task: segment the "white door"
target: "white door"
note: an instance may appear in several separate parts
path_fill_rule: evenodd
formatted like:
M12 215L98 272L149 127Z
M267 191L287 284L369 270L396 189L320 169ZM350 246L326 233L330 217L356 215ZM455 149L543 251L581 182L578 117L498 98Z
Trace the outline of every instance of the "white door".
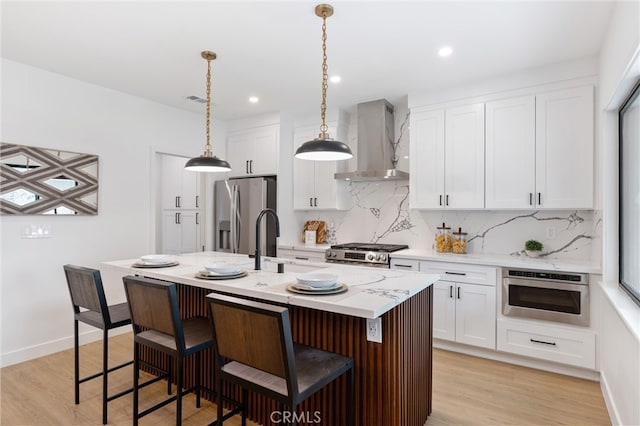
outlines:
M251 143L249 155L249 168L250 174L259 175L277 174L278 144L278 126L265 126L265 127L257 129L252 133Z
M176 210L162 210L162 221L161 250L163 254L180 254L182 246L182 229L179 216L180 212Z
M486 105L486 208L533 208L534 204L535 184L535 96L524 96L485 103Z
M190 253L202 251L202 247L199 247L200 217L200 212L192 211L183 211L178 214L180 214L179 219L181 227L180 249L181 253Z
M593 125L594 121L593 86L587 86L546 93L536 96L536 182L537 200L541 208L593 208L594 132Z
M419 209L444 208L444 203L445 129L445 114L443 109L433 111L412 113L411 117L410 148L410 207Z
M181 157L170 155L160 154L160 179L161 207L164 209L172 209L179 208L182 201L182 175L186 159Z
M456 294L456 341L462 343L486 348L495 349L496 307L496 287L470 284L465 284L457 283Z
M484 103L469 105L447 109L445 115L445 207L454 208L484 208Z
M438 281L433 284L433 337L445 340L455 341L455 334L456 330L455 325L456 318L455 291L455 282Z

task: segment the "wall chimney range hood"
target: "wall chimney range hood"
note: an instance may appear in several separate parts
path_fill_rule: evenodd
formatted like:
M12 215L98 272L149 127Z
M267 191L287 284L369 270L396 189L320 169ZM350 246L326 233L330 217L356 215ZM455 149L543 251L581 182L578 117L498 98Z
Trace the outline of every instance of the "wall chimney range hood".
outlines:
M335 173L334 178L339 180L360 181L408 180L410 175L406 172L396 169L397 159L394 152L394 107L384 99L358 104L357 109L358 130L357 137L357 171L351 172Z

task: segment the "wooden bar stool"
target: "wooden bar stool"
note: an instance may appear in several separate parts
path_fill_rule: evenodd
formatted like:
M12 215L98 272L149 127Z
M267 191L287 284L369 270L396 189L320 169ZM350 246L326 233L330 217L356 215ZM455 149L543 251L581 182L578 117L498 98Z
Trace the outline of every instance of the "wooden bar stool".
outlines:
M133 400L134 426L138 424L140 418L169 403L176 401L176 425L182 425L182 396L194 390L196 396L196 407L200 408L201 378L201 352L213 346L209 319L202 317L195 317L182 320L179 309L176 286L175 284L152 279L134 276L125 276L123 280L131 315L134 332L134 373ZM141 344L176 358L177 370L177 394L139 413L138 373L140 361L139 351ZM196 356L195 386L183 391L183 359L192 354Z
M63 265L74 311L74 381L75 405L80 403L80 384L98 377L102 376L103 380L102 405L103 406L102 415L103 424L107 424L107 402L132 392L131 388L108 397L108 373L134 363L130 361L108 369L108 331L115 328L131 324L128 307L126 303L108 306L99 270L70 265ZM83 378L79 378L79 340L78 325L79 321L103 330L103 368L101 372Z
M243 399L242 425L246 425L246 389L262 394L287 406L294 413L299 404L344 373L348 373L347 400L347 425L354 425L354 379L353 358L299 344L293 343L288 308L216 294L207 295L207 303L212 326L216 361L217 419L217 424L222 424L222 402L220 398L223 380L240 385L243 389L242 395Z

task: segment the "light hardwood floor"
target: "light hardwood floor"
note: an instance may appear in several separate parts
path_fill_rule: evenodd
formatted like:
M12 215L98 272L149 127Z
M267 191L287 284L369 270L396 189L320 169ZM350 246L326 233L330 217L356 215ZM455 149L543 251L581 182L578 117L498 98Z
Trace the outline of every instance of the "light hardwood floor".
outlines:
M434 353L433 412L426 425L608 425L610 422L598 383L435 349ZM68 350L0 370L0 424L7 426L60 425L101 425L101 383L99 379L81 385L81 405L73 404L73 350ZM183 402L183 425L206 425L216 418L215 405L204 400L200 409L195 408L194 396L190 395ZM130 425L132 416L132 398L130 394L109 403L109 425ZM114 365L131 358L132 350L131 333L110 338L110 364ZM81 375L101 369L101 342L84 345L81 350ZM170 404L140 420L140 425L172 425L175 418L175 404ZM131 366L110 375L110 388L112 392L126 389L131 383ZM158 401L165 397L166 386L160 382L144 389L144 399ZM241 424L237 416L227 423L233 426Z

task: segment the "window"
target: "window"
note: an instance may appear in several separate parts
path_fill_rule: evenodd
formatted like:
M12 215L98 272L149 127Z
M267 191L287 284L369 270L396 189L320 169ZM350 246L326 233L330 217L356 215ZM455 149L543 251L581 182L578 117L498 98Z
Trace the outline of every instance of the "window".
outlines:
M640 305L640 166L640 83L633 90L630 96L619 111L619 166L620 170L619 179L620 190L619 209L619 249L620 253L619 260L620 284L630 295L635 302Z

